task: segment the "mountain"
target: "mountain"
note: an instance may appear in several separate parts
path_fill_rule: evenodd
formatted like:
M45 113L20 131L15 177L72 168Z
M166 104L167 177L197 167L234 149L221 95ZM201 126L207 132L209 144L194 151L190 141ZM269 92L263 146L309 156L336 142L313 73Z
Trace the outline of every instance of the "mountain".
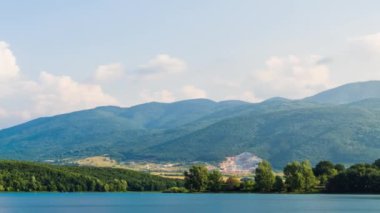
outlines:
M127 108L111 107L99 107L94 109L75 112L51 117L41 118L10 128L0 131L0 157L8 159L39 160L54 159L60 159L68 157L77 157L107 154L120 157L120 152L147 146L159 143L180 135L188 130L177 130L181 126L195 121L206 115L220 111L227 110L231 108L244 106L250 104L240 101L232 101L216 102L204 99L197 99L177 102L169 104L165 103L149 103ZM219 119L224 117L220 114Z
M191 133L162 144L151 147L143 151L145 157L154 156L154 160L179 160L202 161L222 161L224 157L229 156L247 151L270 161L275 168L280 168L288 162L298 159L308 159L315 163L323 159L331 160L337 162L351 163L372 160L380 157L380 112L376 110L372 111L365 109L343 105L339 106L318 107L277 111L256 114L252 113L218 122L205 128Z
M380 81L370 81L366 82L360 82L347 84L330 90L325 91L314 96L307 98L303 100L310 101L319 103L338 104L344 104L358 101L367 99L380 98Z
M269 160L276 168L282 168L288 161L308 159L315 163L321 160L330 160L343 163L364 162L371 162L380 157L380 96L372 91L379 87L380 82L364 82L345 85L302 100L291 100L280 98L274 98L255 104L238 101L227 101L217 102L205 99L188 100L171 103L148 103L127 108L108 106L49 117L41 118L10 128L0 131L0 156L4 159L16 159L42 161L51 160L74 159L107 154L113 158L122 161L140 160L165 162L170 161L185 162L200 161L219 163L227 157L249 152L263 159Z

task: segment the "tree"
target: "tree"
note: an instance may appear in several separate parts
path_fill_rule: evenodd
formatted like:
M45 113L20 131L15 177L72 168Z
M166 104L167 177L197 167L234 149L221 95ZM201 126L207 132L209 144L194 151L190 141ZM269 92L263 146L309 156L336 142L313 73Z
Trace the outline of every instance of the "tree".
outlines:
M313 170L315 175L319 180L322 185L325 185L330 178L338 174L338 172L335 168L334 164L332 162L328 161L320 161Z
M208 175L208 190L213 192L217 192L221 191L223 183L223 177L221 173L217 170L212 170Z
M352 166L346 170L331 178L328 182L326 186L327 192L336 193L380 193L380 169L375 166L367 164L357 164Z
M253 179L245 178L244 178L241 183L240 185L240 189L241 191L250 192L254 191L255 187L255 183Z
M320 161L316 166L314 169L314 173L318 178L318 176L331 173L331 171L335 169L333 163L329 161Z
M226 181L225 185L226 183L225 190L228 191L238 191L240 188L240 179L236 177L229 177Z
M275 179L273 186L273 191L278 192L283 192L285 189L285 185L282 177L278 176L276 176Z
M345 166L342 164L337 164L333 167L337 170L338 173L345 171Z
M311 165L309 161L304 161L300 163L297 161L293 161L295 162L290 163L284 168L285 182L288 191L293 192L310 192L316 184L317 183L316 178L313 173Z
M379 168L380 168L380 159L378 159L372 164L375 166Z
M260 192L270 192L272 189L275 179L274 174L273 176L272 168L269 162L267 161L264 161L260 162L256 170L255 174L256 190Z
M185 180L185 187L190 191L197 192L201 192L206 190L208 181L208 171L206 167L202 165L193 165L189 170L184 172Z
M285 184L286 182L287 191L291 191L289 192L300 190L303 186L304 185L302 175L300 171L300 164L298 161L294 161L294 162L287 164L288 165L284 168Z
M301 164L302 171L303 177L305 181L305 185L303 190L306 192L312 191L312 190L315 186L317 184L317 180L313 172L312 167L310 161L303 161Z

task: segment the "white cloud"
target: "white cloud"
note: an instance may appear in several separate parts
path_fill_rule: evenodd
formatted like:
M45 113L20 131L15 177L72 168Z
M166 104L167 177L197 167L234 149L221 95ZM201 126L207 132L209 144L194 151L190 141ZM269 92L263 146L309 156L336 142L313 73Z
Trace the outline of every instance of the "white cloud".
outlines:
M154 58L150 60L147 64L143 65L142 64L138 70L138 74L143 75L148 75L164 73L170 74L183 72L186 68L187 67L186 62L181 59L170 56L166 54L159 54Z
M370 34L347 38L346 42L347 42L342 51L334 56L334 63L331 65L333 72L331 73L333 81L339 84L344 84L350 82L364 81L373 80L380 80L380 33L373 33L375 34Z
M194 86L195 85L187 85L182 88L182 92L186 98L192 99L199 98L206 98L207 96L206 92L203 90Z
M371 53L380 53L380 32L378 33L365 35L353 38L348 39L348 40L350 43L358 48Z
M0 121L0 125L5 126L37 117L62 113L95 107L101 105L114 105L118 104L117 100L104 92L100 86L96 84L86 83L86 84L75 81L69 76L60 76L45 72L41 72L39 79L35 81L23 77L17 64L16 59L6 43L0 41L0 117L4 119Z
M123 71L124 69L121 63L111 63L113 64L101 65L97 68L97 69L95 73L95 80L100 81L109 81L116 80L122 77L123 75Z
M10 116L21 121L41 116L53 115L73 111L91 108L102 105L117 105L118 103L116 99L105 93L99 85L93 84L85 84L74 81L70 76L58 76L45 72L41 72L40 77L38 81L24 80L15 81L6 85L10 89L10 93L0 98L0 105L7 114L8 118Z
M53 114L82 109L92 108L101 105L113 105L118 104L117 100L105 93L99 85L93 84L84 84L74 81L70 76L58 76L45 72L40 73L39 86L39 90L38 94L35 94L35 113L40 114Z
M0 41L0 82L9 81L15 79L19 77L19 68L16 63L16 59L13 54L11 50L9 48L8 44L2 41Z
M140 97L141 101L146 102L154 102L152 101L159 102L171 102L175 101L175 98L172 92L168 91L170 90L163 89L163 90L153 92L146 90L142 90L140 93Z
M258 97L258 98L263 99L278 96L283 96L289 98L302 98L330 87L332 84L330 80L330 71L327 65L323 63L319 63L323 58L319 56L315 55L304 57L300 57L292 55L285 57L272 57L266 61L266 68L254 73L251 83L253 86L253 90Z

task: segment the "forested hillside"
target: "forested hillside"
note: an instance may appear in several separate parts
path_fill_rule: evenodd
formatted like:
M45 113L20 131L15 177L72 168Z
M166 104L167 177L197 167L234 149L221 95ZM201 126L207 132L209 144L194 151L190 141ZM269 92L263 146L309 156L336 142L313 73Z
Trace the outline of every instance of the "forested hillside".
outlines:
M167 179L149 174L133 171L120 169L68 166L61 166L37 163L14 161L3 161L0 161L0 191L48 191L71 192L92 191L97 192L120 191L160 191L165 190L171 187L177 187L182 186L182 181L178 180Z

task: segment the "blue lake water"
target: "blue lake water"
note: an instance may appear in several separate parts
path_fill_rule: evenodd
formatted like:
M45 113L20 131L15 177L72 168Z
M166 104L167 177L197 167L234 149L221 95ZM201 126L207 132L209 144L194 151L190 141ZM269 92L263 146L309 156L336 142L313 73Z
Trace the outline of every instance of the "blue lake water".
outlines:
M193 213L204 212L265 212L265 213L278 212L380 212L380 196L374 195L289 195L267 194L173 194L151 193L0 193L0 212L25 212L29 213L38 212L79 212L84 213L89 212L93 213L102 212L109 212L107 213L119 212L180 212L184 213L189 212Z

